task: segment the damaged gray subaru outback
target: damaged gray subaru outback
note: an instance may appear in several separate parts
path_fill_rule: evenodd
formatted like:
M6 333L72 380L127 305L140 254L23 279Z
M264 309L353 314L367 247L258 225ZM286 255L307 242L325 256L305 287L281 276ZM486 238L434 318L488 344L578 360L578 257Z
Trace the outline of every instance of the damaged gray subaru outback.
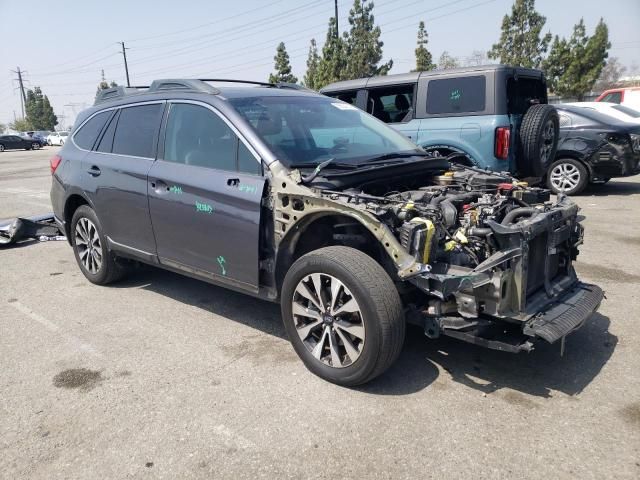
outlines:
M421 326L428 338L448 336L477 345L513 353L531 351L538 341L558 342L582 325L599 306L604 294L599 287L578 281L573 265L584 236L577 205L561 194L552 202L547 190L532 188L511 176L448 163L453 158L433 157L382 122L348 104L291 85L244 82L245 86L230 85L230 80L156 80L148 87L107 89L99 94L94 106L81 113L69 141L51 161L52 182L51 198L57 220L66 233L81 271L89 281L102 286L121 278L136 261L146 263L279 303L286 331L297 354L313 373L333 383L352 387L369 381L389 368L401 352L407 322Z

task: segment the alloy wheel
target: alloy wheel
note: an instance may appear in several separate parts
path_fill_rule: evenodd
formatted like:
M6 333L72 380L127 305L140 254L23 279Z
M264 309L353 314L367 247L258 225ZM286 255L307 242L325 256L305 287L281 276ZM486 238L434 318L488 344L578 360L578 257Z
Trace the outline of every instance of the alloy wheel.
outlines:
M298 284L294 292L292 302L292 310L296 331L305 346L315 359L333 368L343 368L353 364L361 356L365 342L365 327L361 310L355 298L343 282L333 276L321 273L313 273L303 278Z
M579 185L580 179L580 172L577 167L569 163L560 163L551 170L550 177L550 182L556 190L562 192L574 190Z
M75 230L75 243L78 253L79 258L82 264L87 271L96 275L102 266L103 254L100 238L96 227L92 221L85 217L81 217L77 222Z
M555 137L555 130L553 121L549 119L546 123L543 130L542 137L543 142L540 151L541 159L543 165L547 165L547 163L550 159L550 155L553 148Z

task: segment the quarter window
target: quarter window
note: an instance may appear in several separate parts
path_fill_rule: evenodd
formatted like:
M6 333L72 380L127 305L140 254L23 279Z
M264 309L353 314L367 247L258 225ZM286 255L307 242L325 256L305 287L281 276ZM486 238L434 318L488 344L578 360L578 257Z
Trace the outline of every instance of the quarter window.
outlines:
M115 132L112 151L117 154L150 158L154 157L154 145L156 136L159 126L163 108L163 104L151 104L123 108L120 113Z
M104 132L96 149L99 152L111 153L113 144L114 135L116 127L118 120L118 113L116 113L110 121L108 126Z
M446 79L430 80L427 87L427 114L451 114L480 112L485 110L486 81L484 76L471 76Z
M90 119L75 133L74 138L75 143L81 148L89 151L94 145L98 136L103 128L112 111L108 111L106 112L102 112L97 114Z

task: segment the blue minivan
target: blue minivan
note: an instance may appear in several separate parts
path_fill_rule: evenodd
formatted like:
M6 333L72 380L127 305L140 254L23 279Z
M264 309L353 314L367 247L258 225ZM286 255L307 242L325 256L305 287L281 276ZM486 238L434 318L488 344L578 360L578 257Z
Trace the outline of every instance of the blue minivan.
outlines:
M462 154L463 161L482 168L515 174L523 178L543 178L554 159L559 133L558 116L553 106L547 104L547 84L543 73L538 70L502 65L490 65L447 70L427 71L350 80L333 83L323 88L321 93L344 101L364 110L403 133L416 143L437 155Z

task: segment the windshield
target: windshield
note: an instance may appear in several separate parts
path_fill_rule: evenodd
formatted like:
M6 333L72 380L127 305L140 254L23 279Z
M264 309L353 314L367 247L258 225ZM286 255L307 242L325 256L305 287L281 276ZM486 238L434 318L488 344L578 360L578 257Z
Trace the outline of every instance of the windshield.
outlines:
M312 167L332 157L337 163L358 163L392 153L409 153L424 154L423 150L397 132L371 116L348 104L331 98L301 96L297 97L273 96L234 98L229 100L234 107L251 125L262 140L266 143L281 162L287 166L303 167L307 165Z
M612 108L634 118L640 118L640 112L637 111L631 108L621 105L615 105L610 108Z

